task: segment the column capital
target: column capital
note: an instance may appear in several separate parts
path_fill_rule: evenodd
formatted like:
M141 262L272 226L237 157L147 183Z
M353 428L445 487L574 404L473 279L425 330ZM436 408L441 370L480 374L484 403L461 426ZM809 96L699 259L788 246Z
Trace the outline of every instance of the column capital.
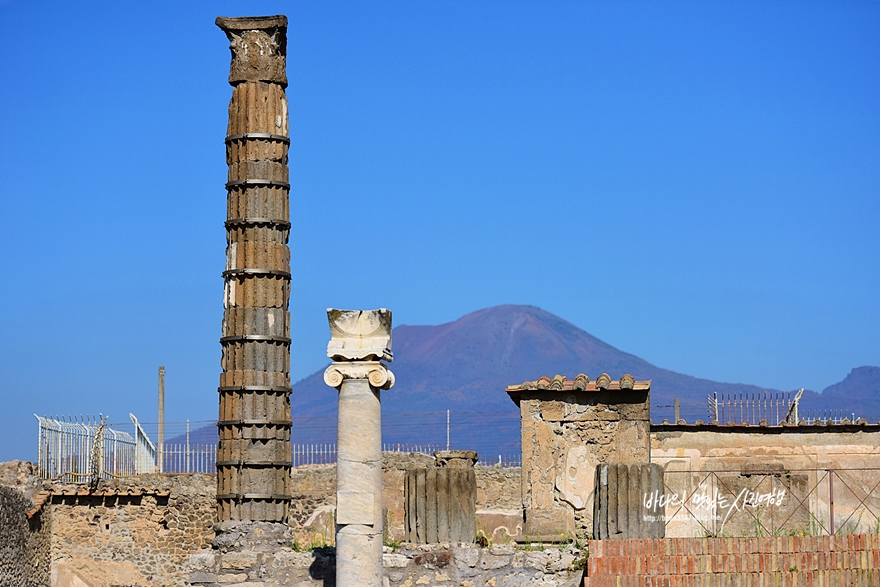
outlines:
M249 81L261 81L278 83L287 87L286 66L286 42L287 20L285 15L261 17L217 17L215 22L226 34L229 40L232 57L230 68L229 81L231 85Z
M328 308L327 313L331 336L327 349L327 356L336 361L364 361L393 360L391 349L392 314L390 310L383 308L372 310L344 310Z
M392 371L385 365L377 361L356 361L352 362L335 362L326 369L324 375L324 381L329 387L339 388L345 380L360 379L367 379L372 387L386 390L392 388L395 382L395 377Z

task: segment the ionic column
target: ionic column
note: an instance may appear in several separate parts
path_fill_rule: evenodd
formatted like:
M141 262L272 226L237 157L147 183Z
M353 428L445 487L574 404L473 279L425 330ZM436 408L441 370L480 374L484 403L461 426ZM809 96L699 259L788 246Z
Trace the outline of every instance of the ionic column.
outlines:
M221 344L223 348L218 423L220 439L217 459L218 517L221 525L228 522L286 522L290 500L290 343L288 306L290 283L289 253L288 112L286 96L286 16L217 18L216 23L229 37L232 57L228 82L233 86L226 143L228 171L227 196L227 245L223 320Z
M392 388L395 376L380 360L391 361L391 312L385 309L366 311L327 310L332 339L328 345L328 356L334 361L324 374L324 383L339 390L337 460L336 558L337 563L336 582L337 587L380 587L382 583L383 510L382 505L382 458L380 390Z

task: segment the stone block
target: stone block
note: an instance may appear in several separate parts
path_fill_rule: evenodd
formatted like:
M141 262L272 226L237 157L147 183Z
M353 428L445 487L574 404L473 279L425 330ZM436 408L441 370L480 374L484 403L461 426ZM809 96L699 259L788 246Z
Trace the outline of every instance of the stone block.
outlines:
M217 553L212 551L208 552L201 552L190 555L188 559L189 568L193 570L198 570L213 569L216 562Z
M271 565L274 568L307 568L314 562L314 557L311 552L298 552L291 551L287 552L277 552L274 556Z
M463 566L472 568L476 566L480 557L480 549L473 546L456 546L452 548L453 558L457 566L459 567Z
M258 554L253 552L229 552L221 555L220 560L220 569L245 570L257 564L258 560Z
M407 556L400 554L393 553L391 554L383 554L383 568L405 568L409 563L409 559Z
M500 555L484 554L480 562L480 568L483 570L494 570L503 568L509 565L511 561L511 555Z
M217 581L217 574L205 571L195 571L190 574L189 581L191 584L202 583L213 583Z
M522 566L527 569L543 571L548 563L548 557L542 552L527 552L525 554Z
M477 524L478 528L486 534L494 544L507 543L514 539L522 536L523 530L523 516L522 511L512 511L485 510L476 512Z
M553 509L532 509L526 511L526 520L524 534L524 538L537 540L543 538L556 537L562 534L569 536L573 535L575 527L574 512L572 508L557 507Z

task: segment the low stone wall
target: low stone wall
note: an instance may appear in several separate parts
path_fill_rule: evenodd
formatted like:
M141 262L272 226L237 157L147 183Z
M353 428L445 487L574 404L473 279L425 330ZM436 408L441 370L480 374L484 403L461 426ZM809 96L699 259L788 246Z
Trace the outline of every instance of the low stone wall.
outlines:
M65 487L57 487L47 505L51 512L51 549L52 571L56 577L80 575L80 580L88 577L95 562L124 564L127 578L125 585L181 585L187 576L185 564L191 553L210 547L216 515L216 478L211 475L163 475L157 474L103 482L99 494L89 494L80 486L69 486L69 495L61 495ZM77 584L72 577L69 584Z
M293 468L291 485L293 497L290 520L297 546L306 548L333 544L335 530L333 518L335 507L335 465L311 465ZM509 468L476 466L477 496L477 529L494 543L503 543L522 536L521 468ZM433 456L416 453L387 453L383 454L383 507L385 511L385 525L386 541L400 541L405 539L404 487L406 469L433 467Z
M517 587L529 585L542 585L548 587L573 587L581 582L582 572L573 568L584 562L584 553L575 548L536 550L524 550L505 545L482 549L472 544L451 544L417 545L405 544L395 551L386 547L383 557L385 587L410 587L423 585L457 587ZM251 581L261 581L266 587L295 586L329 587L335 585L336 558L334 548L324 548L308 552L284 551L268 553L242 552L219 553L215 551L197 553L190 557L190 585L202 587L225 587L231 584L246 584Z
M665 508L666 537L689 537L706 535L733 536L764 534L815 534L875 532L880 520L880 492L876 491L877 465L880 460L880 424L774 426L697 424L653 425L651 461L664 467L667 496L679 496ZM686 501L687 508L679 507Z

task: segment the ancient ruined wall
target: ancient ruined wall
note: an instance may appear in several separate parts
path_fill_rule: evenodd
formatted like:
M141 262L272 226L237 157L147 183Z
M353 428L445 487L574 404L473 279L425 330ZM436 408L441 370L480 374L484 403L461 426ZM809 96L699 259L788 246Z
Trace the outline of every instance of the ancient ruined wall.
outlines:
M29 530L26 557L26 565L28 572L28 587L46 587L50 586L51 550L51 531L52 525L51 512L47 511L33 513L28 520L28 526Z
M0 585L13 587L24 586L31 587L48 586L50 579L49 573L51 528L51 515L47 512L35 512L32 498L41 487L41 481L36 475L35 465L24 461L11 461L0 464L0 534L3 538L0 544Z
M333 544L333 513L335 509L335 465L312 465L292 469L292 495L290 521L298 546ZM520 468L484 467L478 465L475 469L477 482L477 528L497 543L522 534L521 473ZM433 456L414 453L385 453L383 457L383 507L385 511L386 541L403 540L405 536L404 519L404 494L405 472L407 468L427 468L433 466Z
M595 468L599 463L632 462L649 462L649 445L650 416L649 407L649 382L635 382L627 375L618 382L604 375L594 382L582 375L572 381L560 377L529 382L506 390L519 405L521 410L523 473L522 478L522 496L526 522L525 535L547 539L573 533L589 534L592 529L592 508Z
M518 467L482 466L475 466L477 485L477 531L496 544L504 543L523 537L522 482L522 469Z
M574 587L581 584L582 571L574 569L584 562L584 553L575 548L519 549L506 545L483 548L465 544L435 544L422 546L404 545L393 553L387 547L383 558L384 584L389 587L411 587L415 585L427 585L447 587L466 587L489 586L522 587L533 585L549 587ZM202 587L218 587L231 584L250 585L252 580L273 584L321 587L334 584L336 558L334 549L328 548L308 552L278 551L271 553L230 553L218 555L212 552L194 554L190 560L190 584Z
M124 564L128 583L140 584L150 580L156 585L179 585L186 577L184 564L191 553L210 547L216 515L216 480L212 475L191 474L187 475L149 475L112 481L100 490L106 495L76 495L84 492L82 486L70 486L71 495L61 495L60 487L42 509L51 511L51 556L54 572L89 573L91 567L100 567L109 562Z
M652 461L663 466L669 493L689 497L688 508L680 508L674 503L665 508L667 519L667 536L690 536L710 534L729 536L754 535L764 533L792 533L825 534L830 531L833 500L834 530L840 532L876 531L880 524L873 512L880 512L880 494L875 489L880 467L880 425L857 424L829 426L723 426L706 425L656 425L652 427ZM703 495L719 497L702 503L696 501Z

